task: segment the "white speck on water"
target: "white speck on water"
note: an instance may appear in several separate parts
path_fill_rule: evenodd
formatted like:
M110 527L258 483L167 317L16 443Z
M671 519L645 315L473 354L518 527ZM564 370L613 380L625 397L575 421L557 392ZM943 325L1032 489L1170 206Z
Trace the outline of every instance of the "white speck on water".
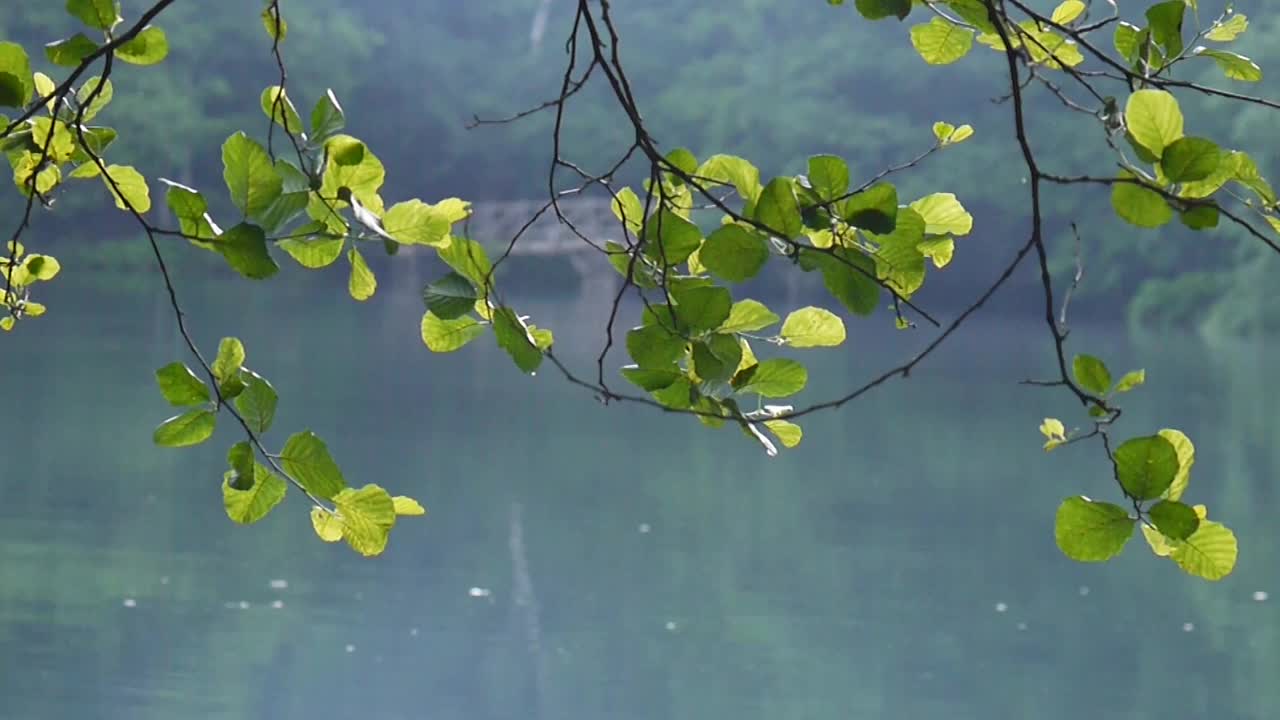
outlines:
M135 608L137 605L137 601L133 598L125 598L122 603L124 607L129 608Z
M280 600L276 600L271 603L271 607L274 609L282 609L284 606L284 602Z
M665 623L665 629L668 631L673 632L677 630L678 626L676 622L670 620Z
M469 596L476 598L486 598L491 596L491 592L488 588L475 587L471 587L468 592Z
M167 585L171 582L169 576L162 576L159 581L161 585Z
M247 601L242 600L237 603L237 607L242 610L246 610L250 608L251 604Z
M1005 613L1008 609L1008 605L1003 602L997 602L994 607L995 611L998 613Z
M1025 622L1018 622L1015 628L1019 631L1026 631L1028 628L1028 624Z
M1090 592L1090 588L1086 585L1081 585L1078 590L1080 596L1087 596Z
M412 637L417 637L419 633L419 629L416 627L414 627L409 630L409 635Z
M1182 626L1183 631L1188 633L1194 631L1195 627L1193 623L1189 622L1185 622Z
M274 590L283 590L288 588L288 581L284 579L272 579L269 583L269 587Z
M1268 600L1269 596L1268 592L1261 590L1257 590L1252 595L1252 599L1256 602L1264 602Z
M650 532L651 528L650 524L646 523L640 523L638 526L638 532L642 534L646 534Z
M354 644L347 644L345 647L345 652L349 653L353 653L356 649Z

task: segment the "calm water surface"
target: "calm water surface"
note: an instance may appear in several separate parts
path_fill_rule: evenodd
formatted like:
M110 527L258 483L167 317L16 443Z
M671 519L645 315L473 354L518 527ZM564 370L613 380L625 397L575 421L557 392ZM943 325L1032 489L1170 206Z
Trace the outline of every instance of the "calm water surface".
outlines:
M222 513L219 488L231 427L200 448L176 452L151 446L150 428L171 413L154 387L151 369L183 356L167 309L146 275L135 293L72 288L89 278L69 268L51 289L49 316L24 326L0 351L10 395L0 419L4 455L0 488L0 718L22 719L184 720L188 718L551 719L1155 719L1272 720L1280 715L1280 534L1276 531L1274 343L1207 346L1191 339L1136 342L1105 329L1077 328L1074 337L1121 369L1146 366L1150 385L1133 395L1120 431L1126 436L1176 424L1200 450L1189 496L1235 529L1243 545L1237 573L1222 583L1204 584L1153 558L1138 537L1113 564L1082 567L1059 556L1050 530L1057 502L1069 493L1115 496L1097 447L1078 447L1045 456L1036 427L1046 414L1081 420L1065 395L1015 384L1049 368L1041 327L988 315L908 381L892 383L845 410L808 418L802 448L770 461L738 433L634 407L604 407L547 371L525 379L487 339L453 356L431 356L417 339L420 279L407 270L388 271L376 300L362 306L342 297L330 278L288 276L260 287L221 275L183 277L191 319L210 348L222 334L240 334L249 349L248 365L271 379L282 397L271 443L308 426L326 439L352 484L375 482L422 499L430 513L396 528L387 554L371 561L314 539L303 499L292 495L259 526L235 527ZM812 351L810 400L855 386L927 338L882 328L882 319L853 323L848 351ZM525 299L517 306L556 331L561 355L588 372L600 341L598 300Z

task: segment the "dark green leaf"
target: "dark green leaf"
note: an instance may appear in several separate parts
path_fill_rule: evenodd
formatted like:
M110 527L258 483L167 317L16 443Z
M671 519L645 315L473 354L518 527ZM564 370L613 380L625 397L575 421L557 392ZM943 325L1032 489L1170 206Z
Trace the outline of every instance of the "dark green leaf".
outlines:
M1193 508L1180 502L1167 500L1162 500L1150 508L1149 515L1153 523L1162 534L1169 538L1176 540L1184 540L1191 536L1199 527L1200 519Z
M627 333L626 344L628 352L633 361L642 369L657 369L666 370L678 359L684 355L686 344L684 339L671 333L660 325L646 325L631 330Z
M543 357L542 353L529 335L528 329L514 311L506 307L500 307L493 310L493 325L497 344L510 355L516 365L523 373L534 373L541 364Z
M264 279L272 276L278 272L279 266L267 251L265 233L261 227L248 223L240 223L212 241L213 248L224 257L230 266L243 276L253 279Z
M1182 31L1186 5L1185 0L1170 0L1150 6L1146 13L1153 40L1163 48L1166 55L1171 57L1179 55L1183 49Z
M855 7L864 18L871 20L877 20L889 17L896 17L901 20L907 17L911 9L911 0L855 0Z
M270 427L274 418L278 400L277 393L268 381L252 371L243 370L241 380L245 385L245 390L234 399L235 406L251 430L257 433L266 432Z
M320 99L311 113L311 132L310 141L316 143L321 142L341 130L345 127L345 115L331 88Z
M266 150L255 141L249 138L242 132L237 132L228 138L221 149L224 168L224 179L230 192L232 200L245 216L255 216L267 209L283 191L283 181Z
M676 303L674 310L681 323L692 332L697 332L713 330L721 326L729 316L732 306L732 299L728 290L722 287L710 286L710 287L673 288L671 294Z
M90 27L101 30L109 30L121 21L119 0L66 0L66 11Z
M819 199L823 201L831 201L843 195L848 191L850 173L847 163L841 158L831 155L819 155L809 158L807 178L812 189Z
M1223 160L1223 153L1215 143L1207 139L1195 137L1183 137L1166 146L1161 159L1161 165L1165 175L1172 182L1184 182L1202 180L1207 178L1215 172Z
M1113 184L1111 201L1113 208L1119 217L1133 225L1145 228L1156 228L1168 223L1173 217L1173 210L1160 194L1144 185L1126 181ZM1122 178L1133 177L1126 174Z
M1200 230L1218 227L1220 213L1216 206L1206 205L1199 205L1183 211L1180 215L1181 222L1186 226L1195 230Z
M56 65L67 67L75 67L86 57L90 55L98 49L99 45L82 33L77 33L71 37L50 43L45 46L45 53L47 58Z
M762 361L756 366L754 371L738 389L743 394L753 393L772 398L778 398L792 395L803 390L807 383L807 369L800 363L790 359L776 358Z
M648 218L643 232L645 241L644 250L645 255L669 266L684 262L702 243L702 234L696 225L665 208Z
M0 106L22 108L26 106L35 91L33 75L28 56L22 46L12 42L0 42Z
M839 207L839 215L847 224L882 235L891 233L895 230L898 211L898 198L896 187L888 183L878 183L863 191L852 196L841 203Z
M1171 485L1179 470L1180 464L1176 451L1172 443L1164 437L1156 435L1131 439L1116 448L1114 455L1117 476L1121 485L1130 496L1139 500L1151 500L1159 498Z
M642 368L636 365L630 365L621 368L621 373L626 379L644 390L652 392L666 388L684 375L674 367L667 369Z
M467 279L454 271L427 285L423 290L424 301L428 309L443 320L451 320L459 317L472 310L478 297L475 286Z
M723 225L708 236L698 255L700 261L712 274L731 282L743 282L755 276L769 259L769 249L767 241L756 232L737 224Z
M694 371L701 380L712 383L728 381L735 373L742 358L742 348L735 335L713 334L705 339L694 342L691 355Z
M754 219L768 228L777 236L789 239L793 238L801 232L803 225L798 203L793 188L793 182L790 178L777 177L765 186L756 203L754 214Z
M285 482L267 468L253 461L251 470L247 475L241 475L234 471L225 472L222 490L225 511L231 520L240 524L252 524L266 517L274 507L284 499L287 489Z

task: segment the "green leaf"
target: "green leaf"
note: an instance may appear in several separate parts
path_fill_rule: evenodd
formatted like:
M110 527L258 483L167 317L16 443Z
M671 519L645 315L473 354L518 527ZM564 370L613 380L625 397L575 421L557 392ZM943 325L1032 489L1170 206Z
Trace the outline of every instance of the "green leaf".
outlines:
M246 357L244 346L238 338L232 337L225 337L220 342L217 354L211 368L215 379L220 387L230 379L238 376Z
M216 423L215 413L207 410L195 410L170 418L157 427L153 434L153 442L159 446L176 448L193 446L204 442L212 436Z
M1195 511L1189 506L1177 501L1161 500L1151 507L1148 513L1152 521L1160 532L1166 537L1176 540L1186 540L1197 530L1200 524L1200 519Z
M342 537L352 549L364 556L375 556L384 551L389 538L389 533L396 520L396 509L394 500L384 489L376 485L369 484L357 490L349 488L332 497L342 526Z
M825 309L809 306L790 313L783 324L780 335L787 344L797 348L832 347L840 345L846 339L846 331L843 321L837 316Z
M1216 24L1204 35L1206 39L1217 42L1232 42L1247 30L1249 22L1246 15L1241 13L1235 13L1224 21Z
M456 351L484 333L485 327L471 317L462 317L448 320L442 319L428 311L423 317L421 325L421 335L424 343L431 351L440 353Z
M1176 429L1162 429L1157 434L1169 442L1174 448L1178 464L1178 469L1168 489L1162 494L1162 498L1176 501L1181 499L1189 483L1191 470L1195 461L1195 451L1193 443L1186 435Z
M382 222L384 230L401 243L424 245L442 248L450 245L451 222L445 213L433 206L416 199L395 204L383 214Z
M1114 450L1114 458L1117 478L1128 495L1139 500L1151 500L1159 498L1169 489L1179 470L1178 456L1172 443L1164 437L1158 435L1130 439Z
M376 278L366 262L362 254L354 246L348 249L347 255L351 266L348 284L348 290L351 297L356 300L362 302L367 300L375 294L377 286Z
M696 225L664 207L648 219L643 230L645 255L659 262L664 261L669 266L684 262L702 243L702 234Z
M697 170L696 175L707 180L732 184L744 200L751 205L757 201L763 189L760 182L759 170L745 159L730 155L712 155Z
M441 319L450 320L458 318L472 310L478 297L475 287L468 279L455 272L451 272L442 278L427 285L423 291L424 302L429 310Z
M730 224L722 226L708 236L698 255L701 262L712 274L731 282L743 282L757 275L769 258L769 248L766 240L757 233L737 224Z
M491 282L492 266L484 249L480 244L472 240L454 236L447 247L438 250L439 257L454 270L463 276L469 279L486 295Z
M1161 158L1161 166L1166 177L1173 182L1182 182L1203 180L1215 172L1222 162L1223 154L1219 147L1210 140L1194 137L1183 137L1168 145Z
M338 516L324 508L319 506L314 506L311 510L310 515L314 531L323 541L331 543L342 539L342 523Z
M1259 82L1263 77L1263 72L1257 63L1245 56L1228 51L1197 48L1195 54L1212 58L1218 65L1227 78L1245 82Z
M933 65L944 65L953 63L965 56L973 47L974 31L956 24L935 15L929 22L912 27L910 33L912 44L926 63Z
M1125 111L1125 119L1130 135L1154 156L1160 157L1166 147L1183 137L1184 119L1177 102L1173 95L1166 91L1153 89L1145 89L1134 92L1128 99Z
M300 135L303 129L302 121L296 109L285 90L279 86L271 86L263 90L260 99L260 105L265 116L291 134Z
M208 386L196 376L184 363L175 362L158 369L155 374L157 382L164 397L172 406L191 406L211 401L211 397Z
M633 361L642 369L669 369L672 364L685 353L686 341L659 325L646 325L631 330L627 333L626 344L628 352Z
M1173 217L1173 210L1161 195L1143 184L1135 182L1122 181L1114 183L1111 196L1112 206L1119 217L1132 225L1145 228L1156 228L1168 223ZM1122 179L1134 177L1126 172L1121 175Z
M405 496L393 496L393 504L397 517L404 516L421 516L426 514L426 509L415 499Z
M694 373L705 383L727 382L735 373L742 359L742 347L735 336L724 334L714 334L693 343L691 355Z
M98 50L99 45L82 33L77 33L70 37L50 43L45 46L46 57L54 64L65 67L76 67L86 57Z
M793 238L801 232L803 225L798 203L793 188L793 181L787 178L779 177L772 180L762 191L756 203L754 214L754 219L768 228L777 236L789 239Z
M267 209L282 193L283 181L266 150L260 145L240 131L230 136L221 149L224 168L224 178L233 202L245 216L255 216Z
M347 188L362 206L378 214L383 210L382 201L377 193L385 179L385 169L381 162L362 141L349 135L336 135L325 141L325 151L328 158L322 180L321 195L327 198L337 197L340 188Z
M862 252L846 248L837 247L824 252L818 250L802 249L800 255L802 267L815 267L821 271L826 289L851 312L864 316L872 313L878 308L881 289L873 279L877 277L875 261Z
M331 499L346 487L346 483L340 470L332 458L325 443L311 431L303 431L290 436L280 454L280 460L283 470L287 473L311 494L323 499Z
M725 321L716 329L720 332L731 333L751 332L763 329L779 322L780 318L760 302L752 299L744 299L733 304Z
M1217 207L1210 205L1200 205L1180 212L1179 219L1184 225L1194 230L1201 230L1215 228L1219 225L1220 214Z
M344 112L332 90L330 88L318 101L311 114L311 142L322 142L345 127L345 117Z
M947 234L957 236L968 235L973 226L973 218L952 193L935 193L910 203L909 207L916 211L925 220L925 233L929 235Z
M102 178L114 198L117 209L128 210L130 205L134 211L140 214L148 212L151 207L149 188L145 179L136 169L130 166L110 165L106 167L106 175Z
M279 13L279 6L276 4L272 4L265 7L261 14L262 24L268 35L276 43L284 42L287 37L288 31L288 25L286 21Z
M260 464L253 462L252 484L247 488L238 488L235 483L239 475L234 471L225 472L222 488L224 508L229 518L236 523L251 524L263 519L277 505L284 499L287 489L285 481Z
M1152 39L1164 49L1166 55L1172 57L1179 55L1183 49L1182 30L1186 7L1186 0L1168 0L1155 4L1148 8L1145 14L1151 31Z
M525 373L535 373L541 363L543 356L525 324L511 308L499 307L493 311L493 328L498 345L510 355L518 368Z
M895 230L898 211L898 197L896 187L888 183L878 183L861 192L854 195L844 201L839 208L839 215L847 224L882 235L891 233Z
M638 234L643 224L644 211L643 206L633 190L629 188L624 188L617 192L610 204L612 212L619 221L624 223L628 231L633 234Z
M954 256L955 240L948 236L920 242L917 246L917 250L925 257L930 259L936 268L944 268L950 263Z
M1142 30L1127 22L1122 21L1117 26L1113 37L1114 46L1119 54L1132 65L1137 62L1142 41L1141 38Z
M1067 557L1080 562L1101 562L1118 555L1132 535L1135 522L1124 509L1114 504L1093 501L1085 497L1079 496L1065 499L1057 511L1055 522L1055 541L1059 548Z
M901 20L908 16L912 5L911 0L855 0L855 7L864 18L871 20L876 20L893 16Z
M683 376L682 372L677 369L662 369L642 368L637 365L630 365L622 367L620 372L627 380L646 391L651 392L667 388Z
M104 81L96 76L86 81L76 93L76 101L83 107L82 120L86 122L92 119L112 101L114 94L114 88L112 82L108 79ZM105 147L99 147L94 150L100 154ZM99 83L103 87L98 90ZM87 138L92 146L92 140Z
M1202 521L1194 534L1175 546L1170 555L1171 559L1189 574L1211 581L1218 581L1230 574L1235 566L1238 554L1238 546L1236 538L1230 530L1218 522Z
M676 303L674 309L678 320L691 332L700 332L713 330L720 327L728 318L732 308L732 300L728 289L715 286L703 286L701 287L673 287L670 294Z
M1097 358L1086 354L1079 354L1073 360L1073 374L1077 382L1084 388L1097 395L1106 395L1111 387L1111 375L1105 364Z
M744 384L737 388L743 394L754 393L764 397L777 398L786 397L802 391L807 383L807 369L800 363L790 359L776 358L763 361L755 366Z
M101 30L109 30L121 21L119 0L66 0L66 11L90 27Z
M1051 21L1059 25L1067 25L1080 17L1087 8L1086 4L1080 0L1063 0L1054 10L1051 17Z
M34 80L28 55L22 46L12 42L0 42L0 106L24 108L30 100L34 92Z
M235 406L251 430L256 433L264 433L269 429L274 418L278 400L277 393L268 381L257 374L246 370L242 379L246 387L234 400Z
M154 26L147 26L133 38L116 49L116 56L121 60L128 63L141 66L150 66L161 62L168 56L169 46L165 32L161 28Z
M926 227L924 219L913 208L900 208L894 231L887 235L871 235L871 239L879 246L874 255L877 276L904 297L908 297L921 287L925 276L925 258L920 249Z
M1145 383L1145 370L1139 370L1131 371L1122 376L1115 386L1113 391L1117 393L1125 393Z
M252 279L263 279L271 277L279 271L279 266L267 251L265 234L262 228L250 223L241 223L226 231L212 241L213 248L224 257L228 264L242 276Z
M776 420L767 420L763 423L769 430L773 434L777 437L784 447L793 448L799 445L803 436L802 428L797 424L784 420L774 419Z
M839 157L831 155L817 155L809 158L807 178L814 192L821 201L831 201L845 194L848 190L850 178L850 171L846 162Z

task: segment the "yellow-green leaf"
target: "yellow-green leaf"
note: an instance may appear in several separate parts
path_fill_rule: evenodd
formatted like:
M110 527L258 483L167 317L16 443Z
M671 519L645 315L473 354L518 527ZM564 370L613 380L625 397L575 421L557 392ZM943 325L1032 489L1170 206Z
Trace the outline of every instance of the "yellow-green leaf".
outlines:
M1205 520L1201 522L1197 531L1184 541L1176 544L1170 554L1170 558L1189 574L1211 581L1218 581L1230 574L1235 566L1238 554L1238 546L1236 538L1230 529L1219 523Z
M419 502L412 498L405 496L396 496L392 498L393 500L394 508L396 516L420 516L425 514L426 510Z
M1153 89L1144 89L1134 92L1128 99L1125 111L1125 119L1130 134L1154 156L1160 157L1166 147L1182 137L1184 133L1184 119L1178 104L1173 95L1166 91Z
M916 25L910 30L911 42L921 57L929 64L942 65L953 63L966 55L972 47L974 31L935 16L927 23Z
M113 195L117 207L122 210L128 210L131 205L134 211L140 214L148 212L151 207L151 203L148 184L142 174L131 166L109 165L106 169L106 175L102 179ZM108 182L107 177L114 182Z
M310 515L314 531L323 541L331 543L342 539L343 529L341 520L333 513L321 507L313 506Z
M844 342L846 335L844 323L839 317L827 310L811 306L794 311L788 315L783 324L780 335L787 344L799 348L824 347L835 347Z
M1174 429L1162 429L1157 434L1166 439L1173 445L1178 463L1178 469L1169 488L1162 494L1162 498L1175 501L1180 500L1189 484L1190 473L1195 461L1195 449L1191 440L1183 433Z
M348 287L350 296L358 301L366 301L375 294L377 285L376 278L357 249L353 247L348 250L348 256L351 266Z

